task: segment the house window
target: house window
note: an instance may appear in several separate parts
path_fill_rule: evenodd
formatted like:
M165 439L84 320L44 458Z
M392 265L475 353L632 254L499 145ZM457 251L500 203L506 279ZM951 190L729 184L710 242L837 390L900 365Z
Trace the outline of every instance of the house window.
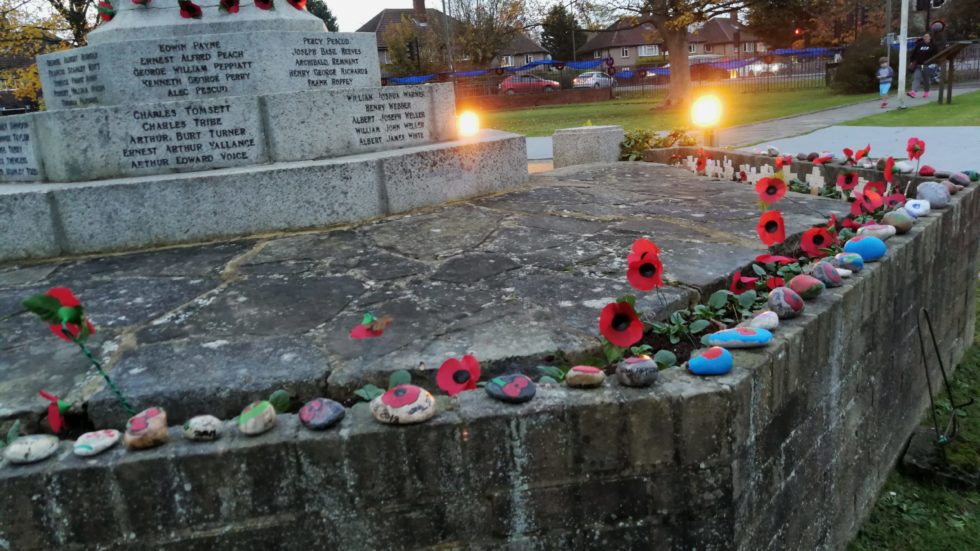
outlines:
M640 55L646 57L658 56L660 54L658 45L642 45L640 51Z
M532 54L526 54L525 57L525 64L528 64L533 62L534 60L534 55Z
M743 52L750 53L754 52L755 50L755 43L753 42L747 42L743 43Z
M704 53L711 53L712 51L712 45L708 44L705 44L704 47Z
M695 54L697 50L697 48L696 44L690 43L688 47L688 50L690 54Z
M630 52L629 48L622 48L621 53L621 57L624 58L629 58L630 56Z
M513 66L513 57L509 55L504 55L501 59L501 65L502 67L506 67Z
M603 56L601 56L601 52L598 50L597 50L593 52L593 58L595 59L599 59Z

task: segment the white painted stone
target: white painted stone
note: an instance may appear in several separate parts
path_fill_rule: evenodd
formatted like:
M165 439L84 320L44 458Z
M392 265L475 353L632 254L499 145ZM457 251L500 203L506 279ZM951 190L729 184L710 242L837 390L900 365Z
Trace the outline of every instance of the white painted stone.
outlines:
M835 268L838 274L843 278L848 278L852 276L853 272L850 270L843 268Z
M238 428L241 433L246 435L253 436L267 432L275 426L277 417L275 410L271 403L267 401L257 401L247 406L241 413L238 419Z
M884 241L895 235L897 231L894 226L885 224L874 224L871 225L860 227L857 232L858 235L868 235L876 237Z
M76 456L83 457L95 456L112 447L120 440L121 434L118 430L112 429L107 429L98 431L89 432L82 435L77 439L73 446L73 451Z
M779 324L779 317L773 312L768 310L758 313L748 324L749 327L773 330L777 328Z
M210 441L219 439L223 433L223 422L219 419L211 415L201 415L190 418L186 421L182 428L183 434L186 439L194 441Z
M625 136L623 128L619 126L589 126L585 127L558 129L553 135L553 146L554 168L559 168L596 162L611 162L618 161L620 154L620 148Z
M9 444L4 449L4 455L5 459L14 464L26 464L38 462L48 458L58 451L59 444L59 440L56 436L50 435L30 435L19 437Z

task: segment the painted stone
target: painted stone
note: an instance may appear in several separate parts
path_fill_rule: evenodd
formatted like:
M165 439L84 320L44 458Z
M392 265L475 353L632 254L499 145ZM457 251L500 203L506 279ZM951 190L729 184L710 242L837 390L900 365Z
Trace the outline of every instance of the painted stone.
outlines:
M345 408L339 403L333 400L322 398L315 398L304 405L300 410L298 415L301 423L309 429L314 430L324 430L334 425L344 417L346 412Z
M925 177L929 177L935 175L936 169L929 165L922 165L919 170L919 175Z
M852 277L853 273L852 271L847 269L841 268L836 268L837 273L844 279Z
M627 358L620 362L617 367L617 379L622 385L630 387L646 387L650 386L656 382L659 376L659 368L657 364L651 357L644 355Z
M211 415L201 415L190 418L184 423L182 428L184 437L189 440L194 441L211 441L216 440L222 436L223 430L223 424L221 420Z
M976 182L980 181L980 172L973 170L965 170L961 172L969 178L970 182Z
M919 199L909 199L903 207L907 214L908 214L914 218L920 218L929 214L931 210L931 208L929 201Z
M957 185L947 179L940 183L945 187L950 195L956 194L964 188L964 186Z
M723 375L729 373L733 366L733 358L731 353L727 350L719 346L715 346L691 358L688 362L688 368L691 373L698 375Z
M816 299L821 294L825 287L821 281L810 275L801 274L792 278L788 283L788 287L797 293L801 297L806 300Z
M811 271L811 276L821 282L827 288L839 287L843 284L841 276L837 273L837 269L828 261L821 261L816 264Z
M495 377L489 381L485 388L486 393L491 397L498 400L510 403L521 403L529 401L535 396L536 391L536 387L534 382L526 376L518 374Z
M405 384L396 386L370 402L371 412L377 421L384 424L400 425L421 423L434 417L436 410L435 400L431 393L424 389L415 385Z
M887 251L887 247L881 239L875 237L863 235L859 235L848 240L844 246L844 251L859 254L865 262L872 262L878 260L885 255Z
M941 209L947 207L950 201L950 193L948 189L940 183L936 182L925 182L919 184L916 191L916 195L918 199L928 201L931 209Z
M856 253L845 253L838 253L834 258L832 262L836 267L846 269L854 272L858 272L862 270L865 263L863 257Z
M262 434L273 428L276 424L277 415L273 406L269 401L255 401L244 408L238 419L238 429L242 434L253 436Z
M796 159L801 161L805 161L809 160L807 154L802 152L796 154Z
M167 442L169 438L166 413L163 408L151 407L139 413L128 420L124 437L124 443L128 449L146 449L158 446Z
M605 373L600 369L590 366L574 366L566 374L566 383L569 387L582 388L595 388L601 386L605 380Z
M797 293L791 289L786 287L780 287L771 291L768 298L768 306L781 320L795 317L801 314L805 307L803 299Z
M118 430L112 429L107 429L103 430L90 432L81 435L75 442L73 446L73 452L76 456L83 457L95 456L112 447L120 440L121 434Z
M870 224L872 225L863 226L857 230L857 235L868 235L879 238L884 241L893 236L897 233L896 228L890 225L880 224Z
M807 155L807 160L811 162L815 160L820 157L820 154L816 152L811 152L811 153Z
M773 337L771 332L765 329L746 327L739 327L739 328L723 330L709 335L706 342L711 346L717 346L727 348L752 348L765 346L771 342Z
M767 154L772 157L776 157L780 155L780 153L779 149L773 146L768 146L766 150Z
M915 169L914 164L906 160L896 161L893 167L893 172L904 173L912 173Z
M771 331L777 329L779 322L779 316L774 312L767 310L759 313L749 322L748 326L753 328L764 329Z
M897 234L904 234L911 230L915 221L903 208L886 213L882 218L882 224L886 224L895 228Z
M873 160L869 158L865 157L858 162L858 166L862 168L871 169L875 168L877 163Z
M937 172L931 177L938 179L948 179L951 174L948 172L942 171L938 171L937 169Z
M956 172L949 175L949 180L953 183L959 186L968 186L971 182L971 177L967 174L963 172Z
M10 463L17 464L26 464L38 462L48 458L55 454L58 450L60 441L57 436L40 434L42 435L34 435L22 436L16 439L4 449L4 456Z

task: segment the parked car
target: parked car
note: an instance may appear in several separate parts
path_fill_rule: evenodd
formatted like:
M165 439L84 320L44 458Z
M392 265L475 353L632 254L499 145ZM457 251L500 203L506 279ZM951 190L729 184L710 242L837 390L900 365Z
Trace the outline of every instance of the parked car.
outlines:
M499 85L500 92L508 95L512 95L516 93L537 92L553 92L560 89L560 84L556 81L544 79L540 77L532 75L512 75L503 80Z
M777 62L766 63L764 60L760 60L752 64L751 64L746 67L748 74L752 76L773 75L779 75L786 74L788 69L788 64Z
M615 79L603 72L593 71L589 71L581 74L573 79L573 88L610 88L616 85Z

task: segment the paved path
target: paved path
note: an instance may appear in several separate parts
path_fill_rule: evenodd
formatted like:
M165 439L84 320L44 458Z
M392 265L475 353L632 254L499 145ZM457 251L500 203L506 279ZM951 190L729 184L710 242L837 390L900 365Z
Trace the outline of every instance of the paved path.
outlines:
M861 118L882 112L879 100L875 100L811 113L777 119L725 129L718 132L718 146L743 147L756 144L767 143L780 138L796 136ZM965 93L980 90L980 83L970 83L954 87L954 99L951 108L955 109L956 96ZM908 106L922 105L927 100L906 98ZM893 94L890 109L897 108L897 101ZM933 96L927 101L936 101Z
M201 410L230 419L247 403L283 386L301 399L321 394L350 401L353 390L367 382L384 386L392 369L414 369L416 382L433 388L434 371L445 358L475 352L487 377L510 370L529 370L560 349L574 359L598 351L597 318L602 306L631 291L625 279L625 257L636 238L649 236L663 250L666 305L653 292L640 295L637 305L648 315L661 316L728 282L732 273L766 250L756 237L757 197L751 186L701 179L684 170L645 163L610 163L572 167L532 176L528 187L348 227L101 257L75 258L0 268L0 423L15 417L34 427L48 405L36 395L42 389L87 406L87 415L99 426L121 426L126 416L101 387L100 381L73 347L54 338L43 323L20 311L22 298L58 286L72 286L98 329L91 343L138 410L153 405L164 406L174 424ZM797 234L832 212L840 212L846 204L803 195L783 205L788 234ZM394 316L394 324L377 340L353 340L347 335L368 311Z

